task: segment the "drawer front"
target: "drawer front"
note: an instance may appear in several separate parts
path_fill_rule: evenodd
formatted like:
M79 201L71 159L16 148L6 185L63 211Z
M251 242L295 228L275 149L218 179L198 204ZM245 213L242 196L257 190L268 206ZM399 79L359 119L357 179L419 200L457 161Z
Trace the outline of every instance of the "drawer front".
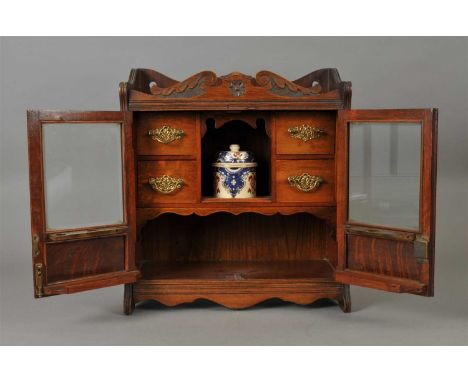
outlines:
M145 207L163 203L193 203L197 202L197 193L196 178L197 170L196 161L138 161L138 207Z
M306 202L329 203L334 203L335 199L334 195L335 189L334 160L276 160L276 169L277 202Z
M196 113L179 112L175 113L171 112L146 112L136 114L137 138L137 155L178 155L191 156L195 157L196 153Z
M277 154L334 154L335 138L336 112L326 111L318 111L316 112L281 112L276 114L275 122L277 146L276 150Z

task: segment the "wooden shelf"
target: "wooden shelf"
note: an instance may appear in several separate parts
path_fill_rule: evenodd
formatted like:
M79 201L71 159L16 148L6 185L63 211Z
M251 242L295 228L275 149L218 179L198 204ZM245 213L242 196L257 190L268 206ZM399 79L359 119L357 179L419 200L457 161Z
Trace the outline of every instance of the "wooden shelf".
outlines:
M269 203L273 202L270 196L261 196L263 197L245 198L223 198L207 197L203 197L202 199L202 203Z
M149 262L143 265L141 270L142 276L142 280L187 280L191 282L197 281L212 280L238 281L247 280L289 280L293 279L300 280L317 280L321 279L330 281L334 279L334 271L331 265L325 260L309 260L305 261L286 261L264 262L209 262L175 263Z

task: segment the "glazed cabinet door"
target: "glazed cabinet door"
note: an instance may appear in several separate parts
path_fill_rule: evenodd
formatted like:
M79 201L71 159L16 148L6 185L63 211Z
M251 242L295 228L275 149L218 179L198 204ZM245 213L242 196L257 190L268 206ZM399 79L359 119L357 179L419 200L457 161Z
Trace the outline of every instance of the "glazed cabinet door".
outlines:
M338 262L336 277L338 282L394 292L417 294L427 296L433 296L434 274L435 198L436 172L437 110L420 109L416 110L340 110L338 117L336 151L337 173L337 220Z
M35 297L75 292L134 282L140 274L135 267L134 253L135 249L135 189L134 158L132 142L132 114L128 112L56 112L28 111L29 176L30 181L33 273Z

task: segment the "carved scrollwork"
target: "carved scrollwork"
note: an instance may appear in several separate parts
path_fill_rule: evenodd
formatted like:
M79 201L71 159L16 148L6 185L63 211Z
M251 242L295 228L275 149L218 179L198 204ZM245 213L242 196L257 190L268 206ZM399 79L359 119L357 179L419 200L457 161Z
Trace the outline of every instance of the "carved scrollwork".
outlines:
M257 94L265 96L271 95L283 97L305 97L319 95L322 91L321 85L316 81L312 81L310 86L303 86L296 82L290 81L281 76L269 71L262 71L258 72L255 78L238 72L234 72L227 75L218 77L213 71L203 71L179 82L165 77L158 73L153 74L152 79L144 90L157 97L165 99L184 98L191 98L203 95L220 95L215 90L211 91L212 87L223 87L234 97L240 97L247 94L252 88L256 88Z
M182 129L175 129L165 124L161 129L148 130L148 134L152 139L164 144L168 144L176 140L181 140L185 133Z
M268 71L259 71L256 76L256 82L261 86L265 88L271 92L281 96L298 97L314 95L318 95L321 91L321 87L318 82L314 82L310 88L301 86L294 83L272 72Z
M143 299L152 299L166 306L174 306L185 303L190 303L202 298L230 309L243 309L251 307L269 299L276 298L284 301L302 305L308 305L320 299L332 297L329 292L320 292L308 293L305 298L302 293L290 293L284 294L272 292L268 292L257 295L253 294L243 293L240 299L236 293L224 293L220 294L210 293L209 294L196 292L192 294L190 293L161 293L153 292L148 296L147 288ZM141 284L145 283L147 281L142 281Z
M299 139L305 142L312 140L317 139L321 137L326 133L323 129L316 128L306 124L302 124L304 125L288 128L288 132L291 137L294 138Z
M292 176L288 177L288 181L290 186L294 187L300 191L305 192L313 192L317 190L320 186L324 180L320 176L312 175L305 173L302 174L297 176Z
M168 176L169 175L163 175L159 177L150 178L148 182L152 188L154 190L161 193L166 194L170 194L180 189L184 184L184 180L180 178Z
M221 82L214 72L210 71L204 71L196 74L185 80L168 87L159 87L157 83L153 81L149 85L150 93L157 96L168 98L187 98L197 96L203 94L205 86L210 86L219 85Z

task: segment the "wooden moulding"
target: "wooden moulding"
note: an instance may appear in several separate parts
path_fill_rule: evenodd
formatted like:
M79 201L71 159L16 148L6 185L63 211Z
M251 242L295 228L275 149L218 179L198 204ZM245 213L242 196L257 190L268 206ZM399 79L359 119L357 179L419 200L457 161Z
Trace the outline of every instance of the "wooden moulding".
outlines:
M139 271L123 271L119 272L114 272L81 278L71 281L52 283L44 287L44 293L47 295L75 293L88 290L118 285L125 283L133 283L138 280L140 273Z
M341 307L343 285L333 283L327 286L323 285L317 285L313 282L303 283L292 283L288 281L281 284L267 283L267 282L251 284L248 285L244 282L238 282L237 285L242 283L243 289L241 290L225 282L218 281L219 290L211 283L212 288L207 289L208 285L204 285L184 284L183 286L170 283L164 283L164 288L157 288L155 284L150 286L146 283L139 283L134 285L134 300L136 303L150 299L158 301L164 305L169 306L175 306L180 304L193 302L199 299L205 299L231 309L244 309L250 307L267 300L276 298L284 301L302 305L310 304L320 299L332 299L338 301ZM229 292L226 288L230 288ZM346 312L348 311L342 308Z
M155 71L147 69L132 69L128 82L120 84L120 101L122 110L244 110L253 109L257 110L318 109L338 110L346 107L349 103L351 92L351 83L341 81L337 70L328 68L315 71L294 81L290 81L279 75L269 71L259 71L255 77L236 72L223 76L217 76L214 72L204 71L196 74L182 81L175 80Z
M365 272L349 270L343 271L336 271L335 278L337 282L348 284L356 284L365 287L399 293L408 293L425 294L427 287L426 285L414 280L402 278L398 278L393 276L379 275Z

